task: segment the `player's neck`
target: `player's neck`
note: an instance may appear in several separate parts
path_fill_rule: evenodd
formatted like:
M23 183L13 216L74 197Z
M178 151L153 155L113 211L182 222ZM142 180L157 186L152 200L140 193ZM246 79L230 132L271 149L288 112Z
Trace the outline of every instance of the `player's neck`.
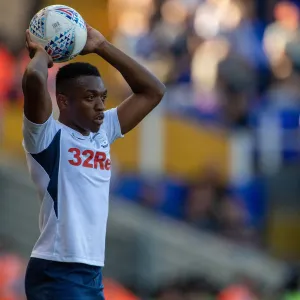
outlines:
M72 129L78 132L84 136L89 136L90 132L91 131L87 131L78 126L72 122L64 119L64 118L60 116L58 120L59 122Z

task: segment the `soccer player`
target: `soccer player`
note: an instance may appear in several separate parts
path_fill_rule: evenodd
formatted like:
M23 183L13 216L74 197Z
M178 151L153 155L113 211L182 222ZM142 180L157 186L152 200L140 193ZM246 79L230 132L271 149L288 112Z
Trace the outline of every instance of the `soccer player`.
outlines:
M60 114L58 122L53 118L51 101L47 88L47 78L48 70L53 64L52 60L42 47L31 40L28 30L26 34L26 43L31 59L23 78L24 107L23 142L30 174L37 189L41 202L39 224L41 233L33 249L27 269L25 281L27 300L82 300L103 299L102 270L104 261L106 226L108 214L109 185L111 173L110 146L113 142L131 130L161 102L166 87L153 75L142 66L107 41L102 34L88 25L88 37L86 45L82 52L83 55L93 53L97 54L118 70L132 89L132 95L116 108L104 111L107 92L98 70L92 65L85 63L73 63L62 67L58 72L56 80L56 96Z

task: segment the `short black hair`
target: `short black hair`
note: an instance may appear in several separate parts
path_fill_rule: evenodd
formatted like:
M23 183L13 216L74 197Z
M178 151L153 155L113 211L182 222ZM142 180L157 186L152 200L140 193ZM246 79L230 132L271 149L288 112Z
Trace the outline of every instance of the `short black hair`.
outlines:
M56 76L56 87L57 87L61 86L64 82L73 79L75 79L81 76L92 76L101 77L99 70L94 66L88 63L81 62L77 62L75 63L71 63L64 66L59 69Z

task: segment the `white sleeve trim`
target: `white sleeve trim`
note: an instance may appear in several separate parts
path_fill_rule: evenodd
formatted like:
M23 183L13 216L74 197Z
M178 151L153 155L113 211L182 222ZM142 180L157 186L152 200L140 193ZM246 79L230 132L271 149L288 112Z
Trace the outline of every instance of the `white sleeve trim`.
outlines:
M113 108L106 111L105 110L104 125L104 129L106 132L109 142L109 144L112 144L116 139L121 138L124 136L121 131L121 128L117 112L117 108Z
M124 134L122 134L121 127L119 120L117 109L118 108L113 108L113 110L112 108L113 112L116 116L114 119L116 123L118 130L118 138L123 138L124 136Z
M52 112L47 120L43 123L35 123L31 121L26 117L25 113L23 113L23 117L24 123L27 123L25 124L31 126L36 127L40 127L47 124L52 118L53 120L53 112Z
M52 113L49 117L44 123L40 124L35 123L31 121L23 114L23 146L26 152L31 153L38 153L42 151L48 147L55 135L59 129L54 119Z

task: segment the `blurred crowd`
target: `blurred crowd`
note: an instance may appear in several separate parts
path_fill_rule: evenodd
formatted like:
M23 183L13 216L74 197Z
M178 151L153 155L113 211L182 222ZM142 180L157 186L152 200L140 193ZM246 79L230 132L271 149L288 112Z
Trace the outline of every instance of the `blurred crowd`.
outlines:
M212 122L226 128L251 128L257 124L257 115L263 111L270 110L280 111L285 110L299 111L299 78L300 56L299 6L297 0L289 1L278 1L273 10L273 20L269 22L258 18L257 1L251 0L109 0L109 6L111 27L113 31L111 38L113 43L154 71L168 86L168 94L164 102L168 112L184 117L193 118L200 121ZM14 100L22 98L21 91L21 76L28 61L27 53L22 49L7 48L5 33L4 31L0 33L0 104L9 99ZM54 93L54 78L57 68L50 70L50 90ZM120 95L127 94L127 87L121 79L117 83L124 88L115 89Z
M156 296L155 300L221 300L245 300L243 299L256 300L263 298L258 298L258 294L252 285L249 280L239 280L235 283L226 287L223 289L218 288L205 279L203 278L188 278L190 279L180 280L176 281L168 285L163 287L156 292Z
M0 125L1 123L1 115L4 111L3 107L6 104L18 103L22 107L23 103L22 84L22 78L26 67L30 60L27 50L22 47L21 49L17 48L8 48L6 41L7 41L6 35L2 34L0 29ZM55 94L55 77L58 70L63 64L59 65L55 64L53 68L49 69L48 83L49 91L51 95L53 100L54 106L56 106L56 102L54 98Z
M275 170L281 164L298 163L300 144L298 131L300 110L300 25L300 1L278 1L270 13L272 20L259 19L259 1L249 0L140 0L110 0L111 25L114 30L112 38L114 43L141 62L156 74L168 85L168 91L164 103L165 111L171 115L209 125L220 127L230 133L244 132L253 141L252 159L254 171L246 185L241 186L235 183L220 182L215 168L210 168L193 182L184 182L172 177L157 179L141 178L137 175L126 174L116 190L117 194L175 218L183 220L196 227L215 232L239 242L255 245L261 245L265 214L264 175ZM129 91L120 79L119 84L124 87L118 92L123 96Z
M248 203L252 205L248 207L245 199L247 196L251 198L251 193L242 192L235 188L230 187L219 174L217 169L210 166L192 181L187 181L175 176L161 177L155 177L155 178L126 173L118 175L116 180L112 186L112 193L129 201L133 201L148 209L150 209L160 214L179 220L183 221L195 228L201 229L224 237L242 245L249 246L263 246L259 232L263 227L264 208L261 200L262 188L259 186L254 188L256 192L256 198Z
M284 284L278 290L267 293L263 292L263 287L259 286L248 278L241 276L230 284L222 288L216 286L204 278L195 277L187 279L175 281L165 286L163 286L154 293L154 299L159 300L233 300L296 300L300 299L300 280L299 271L294 270Z
M251 116L258 110L265 108L292 107L299 110L299 89L298 85L300 56L298 49L299 45L299 7L296 1L279 1L274 8L272 23L257 18L259 1L245 0L149 0L133 1L110 0L112 25L114 29L113 42L155 72L168 86L168 94L166 100L169 111L203 121L215 122L227 128L251 127Z

